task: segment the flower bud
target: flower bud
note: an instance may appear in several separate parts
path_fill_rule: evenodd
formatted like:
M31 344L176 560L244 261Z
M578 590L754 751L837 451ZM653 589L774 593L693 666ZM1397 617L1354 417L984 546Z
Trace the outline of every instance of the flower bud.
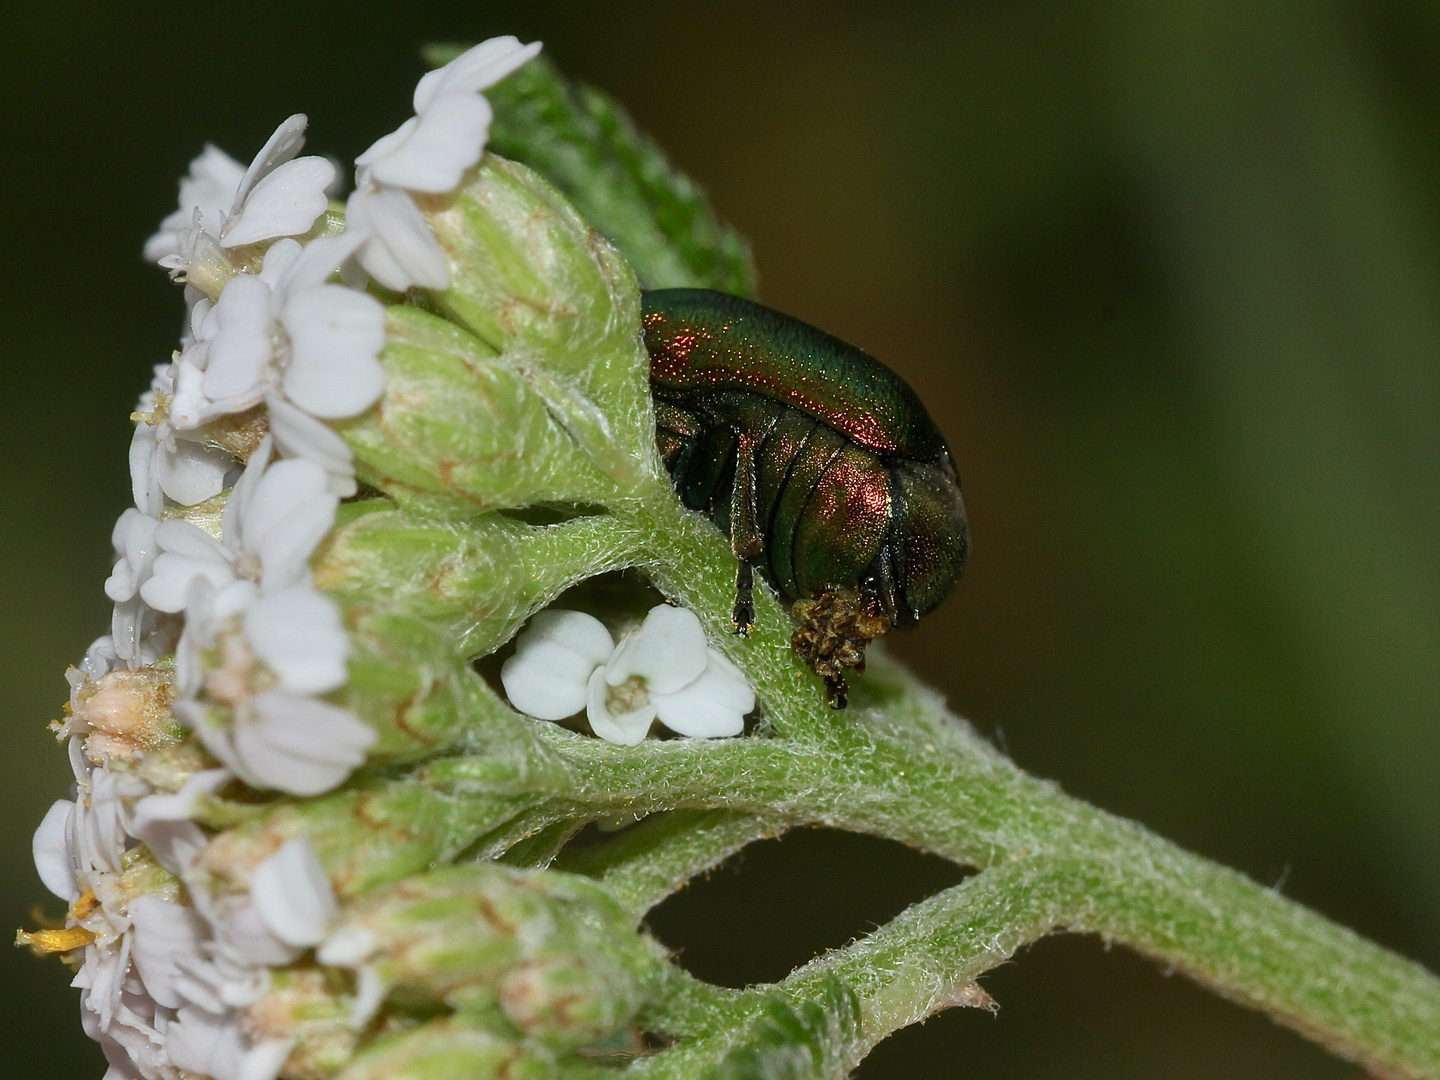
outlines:
M530 526L499 514L477 516L462 529L393 507L387 501L375 500L365 512L356 513L336 529L314 561L316 586L355 609L384 607L411 615L437 630L457 656L482 656L510 639L533 612L582 579L626 565L634 557L634 538L609 515L590 515L543 527Z
M614 488L550 414L546 403L510 358L497 356L491 348L463 329L415 307L394 306L387 311L386 345L380 357L387 381L377 408L343 427L342 433L356 455L357 474L376 487L403 499L412 492L422 497L455 499L480 508L518 507L541 501L600 502L614 495Z
M318 953L321 962L358 970L360 986L370 988L366 1009L378 1008L386 998L411 1007L440 1004L479 1016L500 1013L521 1032L558 1048L598 1043L627 1024L639 1009L659 954L639 937L605 891L587 880L556 872L519 871L493 862L440 869L359 899Z
M273 1040L291 1043L291 1051L281 1071L286 1080L325 1080L341 1070L349 1060L358 1042L358 1034L348 1022L351 1011L351 999L338 991L335 981L324 971L312 968L284 968L273 971L266 994L245 1011L245 1026L253 1042Z
M461 1016L429 1023L405 1033L378 1040L356 1056L340 1075L339 1080L511 1080L551 1080L558 1075L555 1064L549 1057L469 1023Z
M388 377L384 395L375 411L343 426L344 436L355 452L360 476L397 497L441 497L484 508L524 506L538 502L601 503L631 494L660 475L648 388L648 358L639 339L639 294L633 276L616 251L587 225L556 190L524 166L487 155L453 194L415 197L449 264L449 288L432 295L444 319L407 305L389 308L383 363Z
M539 957L516 966L500 981L499 1002L506 1017L524 1034L555 1048L569 1048L597 1044L630 1022L641 1005L639 983L619 966L598 953L564 952Z
M379 734L379 742L369 753L370 760L394 763L419 760L458 744L485 758L490 791L515 794L562 784L569 772L556 753L541 743L530 725L507 707L453 647L453 642L439 629L424 620L387 610L370 611L347 609L352 648L348 663L349 679L334 699L364 720Z
M367 789L343 791L300 802L285 801L213 838L200 860L201 869L216 880L217 892L247 892L253 870L294 837L307 836L339 899L422 872L438 860L448 859L512 817L518 808L514 800L475 794L460 798L438 794L402 778Z
M97 763L109 758L127 760L144 751L175 745L183 739L185 731L174 719L170 706L176 695L172 669L147 666L135 670L121 669L113 671L82 687L76 693L75 718L91 732L85 743L86 754Z

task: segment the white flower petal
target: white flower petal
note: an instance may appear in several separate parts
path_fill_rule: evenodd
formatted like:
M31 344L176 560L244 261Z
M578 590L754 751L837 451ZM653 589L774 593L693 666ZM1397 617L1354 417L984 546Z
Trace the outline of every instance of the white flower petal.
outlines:
M412 100L416 114L425 112L438 95L451 93L479 93L518 68L541 51L541 42L522 45L515 37L507 35L489 39L471 48L440 68L428 73L419 80Z
M373 163L370 176L374 182L426 193L442 193L455 190L465 172L482 157L493 113L488 101L476 93L445 93L433 101L425 112L419 114L403 143Z
M204 579L219 589L235 579L232 560L225 548L197 527L187 522L176 520L160 522L154 536L161 552L155 561L150 578L141 585L140 594L144 602L159 611L178 612L185 608L192 584L198 579Z
M190 558L162 552L157 558L152 576L141 586L139 598L155 610L168 613L177 613L186 609L192 586L198 580L203 580L219 589L234 580L234 570L228 563Z
M181 179L179 187L179 208L162 221L159 231L146 241L143 255L147 261L157 262L166 257L180 254L184 245L183 235L192 227L196 210L200 211L203 220L217 231L245 174L245 167L214 146L207 143L203 152L190 163L189 174Z
M317 959L325 965L355 968L367 960L376 952L377 944L374 935L362 926L348 925L341 927L330 934L317 950Z
M252 876L251 897L258 913L268 929L287 945L303 948L317 945L324 940L338 914L338 906L329 881L308 839L302 836L290 839L275 853L257 866Z
M135 596L141 584L148 577L158 550L154 539L157 520L131 507L122 514L112 532L112 545L119 557L104 587L107 595L115 602L128 601Z
M303 245L294 239L284 238L276 242L266 250L258 278L273 291L280 288L301 261L309 245Z
M606 681L604 668L597 668L589 680L587 698L587 717L594 734L607 741L623 745L636 745L644 740L656 715L654 704L647 704L629 712L618 714L611 713L608 705L609 687Z
M347 710L312 698L274 690L256 695L250 703L249 716L237 719L233 735L236 756L243 764L243 770L262 785L298 795L314 795L330 789L342 782L364 759L365 751L376 742L376 732Z
M353 416L370 407L379 397L385 384L385 372L377 358L385 343L385 309L375 298L339 285L323 284L289 297L280 318L291 340L292 356L284 376L283 389L291 401L314 416L328 419Z
M368 238L357 254L360 263L379 283L390 289L402 292L414 286L437 290L446 288L449 282L448 261L415 202L402 189L390 187L362 187L352 194L347 204L347 219L353 227L365 232Z
M222 768L203 771L190 778L175 794L150 794L136 803L128 829L132 835L144 842L161 864L173 873L183 875L208 844L208 838L191 819L196 798L212 794L231 779L230 771Z
M321 693L342 685L347 678L346 661L350 641L342 626L339 609L334 602L308 586L293 586L264 594L247 608L243 617L244 631L256 655L279 676L282 689L300 693Z
M346 231L337 235L316 238L297 250L296 256L285 269L282 281L276 280L280 290L288 296L323 284L349 259L366 239L366 234L352 223L347 223ZM269 273L269 256L267 252L266 270L262 272L262 277Z
M208 357L203 384L205 396L213 402L233 403L228 411L238 411L257 403L263 391L262 382L266 366L272 357L270 313L271 292L268 285L254 274L238 274L227 282L212 312L220 329L208 343Z
M225 475L235 466L235 460L228 452L218 447L206 446L187 439L176 438L174 453L160 453L156 463L160 483L163 493L181 506L193 506L222 492Z
M265 474L273 454L274 440L267 434L247 461L246 466L231 492L222 515L222 533L226 547L233 553L241 550L243 523L254 494Z
M177 431L193 430L223 414L223 409L210 400L205 391L205 374L201 362L208 360L208 343L203 342L193 347L182 356L176 366L174 395L170 402L167 426ZM155 446L155 481L158 486L158 457L163 452L163 443ZM167 438L173 438L173 434L167 434Z
M279 125L250 164L236 190L230 210L231 217L237 214L253 189L260 180L299 154L304 145L304 134L309 122L305 114L293 114Z
M163 493L158 476L152 465L157 449L157 428L142 421L138 423L130 445L128 457L132 483L132 494L135 505L144 513L156 517L163 511L164 505Z
M248 1041L240 1030L238 1013L216 1015L192 1005L179 1009L177 1019L168 1026L166 1034L166 1050L174 1066L187 1072L220 1080L239 1080L239 1066L249 1048Z
M555 721L573 715L585 707L591 674L605 661L613 647L613 640L602 622L584 613L560 609L547 609L536 614L525 631L516 638L516 652L502 665L501 682L514 708L538 719Z
M50 892L65 901L72 901L79 895L74 858L68 839L76 804L67 800L60 800L52 804L33 835L32 852L35 865L42 882Z
M378 139L355 159L357 170L357 187L362 187L369 183L369 169L377 161L396 151L405 144L418 121L418 117L412 116L397 129ZM364 182L359 182L359 174L364 175Z
M237 247L272 238L297 236L309 232L316 220L329 207L326 189L335 179L336 167L324 157L308 156L289 161L279 166L258 181L245 199L239 216L228 221L220 239L221 247Z
M283 460L269 465L248 499L237 522L242 549L259 559L261 566L261 586L267 591L309 580L308 559L334 523L338 500L328 489L328 478L321 466L306 460Z
M293 1044L292 1040L269 1039L253 1044L247 1051L240 1063L235 1080L275 1080L290 1053Z
M658 719L673 731L694 738L713 738L734 736L743 732L744 716L754 708L755 698L753 690L737 667L715 649L709 649L707 668L696 680L677 691L670 693L650 692L651 701L656 705Z
M698 618L688 609L666 605L658 605L651 609L639 630L622 640L606 664L606 679L610 686L619 686L632 676L640 676L652 692L669 693L679 689L700 676L708 662L708 646Z
M157 1003L168 1008L178 1008L184 1003L175 990L181 975L177 960L198 955L202 941L209 937L208 927L196 911L151 895L131 899L125 912L134 925L133 960L148 993Z
M270 422L270 430L275 444L283 456L311 461L321 466L327 474L327 487L331 494L343 499L353 495L357 489L354 472L352 451L340 436L328 425L286 401L278 395L272 394L266 398Z

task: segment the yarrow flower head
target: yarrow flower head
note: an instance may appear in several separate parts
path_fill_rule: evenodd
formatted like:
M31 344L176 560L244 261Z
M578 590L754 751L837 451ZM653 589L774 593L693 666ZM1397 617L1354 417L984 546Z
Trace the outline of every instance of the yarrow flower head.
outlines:
M36 951L59 953L75 968L85 1029L105 1050L112 1080L264 1080L335 1075L384 995L365 974L389 961L380 944L357 961L358 983L349 988L320 969L345 962L342 891L385 883L344 867L386 814L409 815L416 782L380 768L351 780L364 764L408 764L455 746L492 749L501 789L550 770L534 724L504 707L462 654L373 589L359 598L333 586L340 505L360 492L354 447L373 452L364 439L430 438L429 419L414 408L415 359L466 360L441 374L471 377L488 355L438 314L444 299L385 291L447 287L451 268L430 226L428 197L472 190L515 164L482 161L492 115L483 91L533 57L540 47L497 37L424 77L414 92L415 117L357 158L357 186L343 217L330 201L336 168L325 158L301 155L307 118L288 117L246 168L209 145L180 184L180 202L144 250L184 286L187 312L179 348L138 401L129 456L133 502L112 528L111 626L69 673L68 716L54 728L69 747L75 794L52 805L32 838L40 880L67 906L64 927L21 935ZM693 613L662 605L616 644L600 621L576 612L541 612L503 674L512 702L536 718L557 719L586 709L595 734L615 742L638 743L656 720L697 739L739 734L756 698L741 673L709 645ZM496 998L512 1032L543 1064L566 1048L610 1042L640 1008L640 983L616 975L618 960L574 935L601 909L624 930L634 924L594 885L583 918L570 912L574 883L560 882L521 940L501 918L499 934L512 957L501 987L484 963L472 989ZM410 513L416 467L401 460L398 480L370 453L358 515ZM400 866L444 860L400 823L380 827ZM534 906L531 879L501 874L490 883L517 913ZM578 259L614 255L586 232ZM634 289L619 262L600 288ZM334 828L358 830L362 839L335 845ZM621 325L621 351L634 358L635 336ZM323 1029L319 1051L305 1048L306 1032ZM335 1022L313 1023L316 1007Z
M516 641L515 653L502 667L501 681L514 707L540 720L559 721L584 710L594 733L609 741L632 746L644 739L655 719L677 733L695 738L727 737L742 733L745 715L755 707L755 696L740 670L708 644L698 618L687 609L660 604L650 611L641 626L616 644L602 622L583 612L551 608L537 614Z

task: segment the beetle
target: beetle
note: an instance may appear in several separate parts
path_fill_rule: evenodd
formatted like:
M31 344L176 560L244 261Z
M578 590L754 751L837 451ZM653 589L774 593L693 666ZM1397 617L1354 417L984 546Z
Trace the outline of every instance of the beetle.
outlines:
M944 439L913 389L878 359L812 326L747 299L705 289L647 290L641 304L660 454L684 505L705 514L727 535L739 564L733 620L737 633L747 635L754 623L753 570L758 567L800 623L792 641L796 650L824 680L832 707L846 706L845 669L863 671L865 644L896 626L910 626L941 603L964 568L971 543L960 484Z

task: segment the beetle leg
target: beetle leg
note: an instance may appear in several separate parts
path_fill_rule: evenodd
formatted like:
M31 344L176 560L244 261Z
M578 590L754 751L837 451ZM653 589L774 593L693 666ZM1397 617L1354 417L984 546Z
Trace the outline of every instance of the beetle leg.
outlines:
M753 585L753 569L749 560L763 552L764 539L758 524L755 451L759 440L756 434L737 429L735 473L729 516L732 551L739 561L736 583L736 598L732 619L736 632L747 637L754 624Z

